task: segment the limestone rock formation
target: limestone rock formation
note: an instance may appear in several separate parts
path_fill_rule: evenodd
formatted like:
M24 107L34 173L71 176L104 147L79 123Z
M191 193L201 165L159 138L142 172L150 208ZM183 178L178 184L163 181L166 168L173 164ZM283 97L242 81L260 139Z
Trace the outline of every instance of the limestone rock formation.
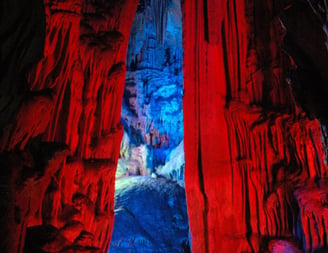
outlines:
M177 252L186 253L189 246L189 241L188 234L189 230L184 189L175 182L164 179L156 179L149 177L144 177L137 176L133 177L127 177L117 180L116 184L115 201L115 219L114 232L110 248L110 252L143 252L147 253L172 252Z
M1 219L1 252L107 252L113 227L114 186L116 165L123 131L120 125L120 111L125 79L125 57L130 29L138 1L84 1L78 0L60 1L46 0L29 2L5 1L6 13L3 17L6 23L1 25L1 57L4 74L1 78L2 95L1 104L1 123L2 129L0 138L1 160L1 208L5 214Z
M145 163L129 164L125 169L133 174L138 170L143 174L151 174L163 166L169 158L171 151L183 141L183 126L182 105L183 87L182 64L182 21L181 4L179 0L164 1L152 0L150 1L140 1L137 10L132 27L127 54L127 72L122 109L122 121L125 131L129 137L129 142L124 144L123 149L129 149L130 153L124 160L145 160ZM144 150L139 156L138 150Z
M326 195L326 185L327 165L324 161L326 148L321 140L324 133L320 124L311 114L319 117L325 114L297 99L295 101L294 80L295 68L299 67L298 72L305 75L294 54L283 49L285 35L292 36L301 47L302 52L315 59L319 57L319 62L326 60L325 54L318 56L324 47L316 48L306 36L299 40L304 29L311 29L313 22L306 17L307 26L295 27L303 16L297 15L297 6L306 4L306 13L314 14L311 5L316 1L186 1L184 5L184 42L185 60L184 77L185 93L184 100L186 175L186 190L191 231L197 237L193 239L193 252L298 252L301 248L308 253L326 247L326 235L322 232L327 230L324 215L326 206L320 199ZM314 96L322 84L312 85L310 76L300 84L308 88L304 96L319 108L321 100ZM287 23L284 27L279 15L284 16ZM316 67L305 59L306 64L319 71ZM202 10L206 8L208 15L204 17ZM311 71L311 76L316 80L317 75ZM313 33L325 32L318 28ZM292 238L297 242L289 244ZM281 242L273 241L280 237ZM212 6L218 6L214 12ZM316 41L320 45L324 40ZM196 30L189 29L196 26ZM325 9L320 8L326 14Z
M310 0L188 0L182 1L183 33L183 103L185 164L185 184L193 252L278 252L284 251L327 252L327 166L325 159L327 144L327 86L327 2ZM38 252L106 252L109 247L113 226L114 192L115 173L123 130L120 121L121 104L124 91L125 63L129 35L138 0L46 0L42 1L2 0L0 34L1 41L0 110L1 219L0 251L5 253ZM172 1L154 1L152 8L156 13L156 35L160 42L167 36L163 28L171 19L163 13ZM149 1L145 0L138 6L139 12Z

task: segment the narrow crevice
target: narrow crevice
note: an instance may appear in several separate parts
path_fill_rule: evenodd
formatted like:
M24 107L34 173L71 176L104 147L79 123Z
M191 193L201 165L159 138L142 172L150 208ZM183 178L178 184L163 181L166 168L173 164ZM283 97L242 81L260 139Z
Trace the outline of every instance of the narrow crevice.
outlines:
M227 45L225 34L225 24L223 21L221 25L222 44L223 55L224 65L226 84L226 103L225 105L227 109L229 106L229 104L232 98L231 83L231 81L229 73L228 54L228 50Z
M204 208L203 213L204 233L205 253L208 253L209 251L209 245L208 226L208 214L209 210L208 203L208 199L205 188L202 161L201 142L200 129L200 125L199 127L199 135L198 154L198 178L199 182L200 190L203 196Z
M255 253L251 240L252 234L251 219L250 215L249 194L249 187L247 181L248 183L248 173L247 169L249 168L246 168L244 172L245 191L244 193L245 201L245 216L246 234L246 238L251 249L251 253Z

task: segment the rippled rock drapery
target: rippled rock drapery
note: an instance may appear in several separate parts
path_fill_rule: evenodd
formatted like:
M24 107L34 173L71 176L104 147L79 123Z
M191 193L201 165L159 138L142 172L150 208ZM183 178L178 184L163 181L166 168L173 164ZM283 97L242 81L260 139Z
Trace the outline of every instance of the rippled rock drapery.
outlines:
M298 59L292 59L295 55L281 49L285 35L288 31L295 40L314 25L313 32L325 32L314 21L303 16L289 17L290 25L298 25L296 20L300 19L309 26L283 26L279 17L286 10L293 13L292 6L312 1L185 1L183 10L185 14L184 25L184 77L185 93L184 102L186 173L186 189L193 248L193 252L283 252L300 251L311 252L326 247L326 186L327 166L324 162L325 148L322 143L321 127L318 121L308 117L309 111L320 118L320 114L315 111L323 100L316 101L315 95L320 84L311 85L312 72L301 84L310 90L302 96L313 102L308 106L297 99L295 104L293 91L295 68L301 73L304 66L317 67L306 60L306 64L298 67ZM320 50L304 35L299 48L293 46L295 51L300 49L315 60ZM306 10L309 14L314 11L308 5ZM317 44L323 45L325 41L321 39ZM207 16L203 16L203 9L207 10ZM323 53L319 62L326 59ZM325 115L321 109L321 116ZM313 81L317 80L315 74ZM306 113L302 112L302 106Z
M184 66L184 114L188 213L191 227L193 252L252 252L289 250L310 252L327 250L327 233L327 166L323 161L325 152L321 139L321 125L306 115L311 114L326 123L326 78L325 23L325 1L285 0L275 1L194 0L183 3ZM1 209L6 215L1 216L1 252L63 252L105 252L109 244L113 220L113 202L114 174L122 132L119 126L121 102L123 92L125 57L129 32L138 1L47 1L22 1L4 0L1 26L1 96L0 100L1 136ZM281 26L279 15L286 29ZM293 95L299 104L295 105Z
M122 119L124 130L129 138L127 143L123 142L122 147L128 153L120 161L120 165L126 167L121 169L123 173L146 175L156 171L160 174L160 169L169 158L171 152L182 142L183 134L182 100L183 92L182 67L182 20L181 5L179 0L162 1L152 0L150 1L140 1L137 10L131 30L127 56L127 71L126 84L123 98ZM136 161L128 164L127 160Z
M5 1L4 27L1 23L1 66L6 66L1 77L1 135L0 139L1 159L1 209L4 215L1 219L1 252L106 252L109 246L113 223L114 186L116 166L123 129L120 125L120 111L125 79L125 58L128 41L128 36L138 1L83 1L79 0L59 1L46 0L44 1Z

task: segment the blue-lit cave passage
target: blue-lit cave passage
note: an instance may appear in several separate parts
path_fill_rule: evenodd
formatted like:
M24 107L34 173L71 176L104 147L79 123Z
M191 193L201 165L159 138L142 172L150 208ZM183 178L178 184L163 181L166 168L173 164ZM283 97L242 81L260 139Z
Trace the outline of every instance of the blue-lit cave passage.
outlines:
M124 128L124 132L116 176L115 191L115 223L109 253L148 252L182 253L191 252L190 247L189 229L184 184L184 170L185 166L183 144L183 115L182 108L183 86L182 63L183 52L182 41L182 17L180 0L140 0L131 31L127 56L127 70L121 120Z

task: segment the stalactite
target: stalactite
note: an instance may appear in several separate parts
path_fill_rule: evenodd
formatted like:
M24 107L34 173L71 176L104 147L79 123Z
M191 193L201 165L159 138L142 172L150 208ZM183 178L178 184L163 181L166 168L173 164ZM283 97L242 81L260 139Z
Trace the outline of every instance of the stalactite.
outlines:
M187 0L183 3L184 83L184 116L186 164L186 192L194 252L280 252L284 250L311 252L327 249L327 165L324 160L327 147L320 142L327 133L316 118L327 124L327 27L327 1L253 0L243 1ZM114 180L122 132L120 124L120 99L123 93L125 56L132 19L137 6L137 1L93 1L85 0L53 1L5 1L2 17L9 25L0 24L1 39L0 120L1 209L7 215L1 217L1 252L107 252L112 231ZM156 29L156 37L163 43L168 23L167 10L172 2L154 0L150 2ZM132 68L134 63L158 61L154 52L147 54L146 50L151 43L132 44L140 53L130 56L128 68ZM162 74L149 76L147 72L142 78L168 78ZM150 242L136 238L138 244ZM129 91L135 96L130 84Z
M152 12L154 16L153 17L155 21L156 28L156 32L157 38L160 43L163 43L165 38L167 25L168 19L168 13L167 9L168 9L169 0L152 0L151 3Z
M109 246L113 223L114 179L120 144L123 132L120 123L120 106L123 93L125 74L125 52L128 42L128 35L138 1L122 1L118 4L114 1L83 1L79 0L61 1L45 0L44 5L46 26L43 58L30 69L26 91L17 114L12 116L12 121L7 125L0 138L2 152L7 152L6 156L1 155L0 162L3 168L8 171L1 181L8 193L8 197L13 200L2 205L11 218L7 221L9 226L2 238L4 243L1 247L1 252L62 252L79 251L106 252Z

